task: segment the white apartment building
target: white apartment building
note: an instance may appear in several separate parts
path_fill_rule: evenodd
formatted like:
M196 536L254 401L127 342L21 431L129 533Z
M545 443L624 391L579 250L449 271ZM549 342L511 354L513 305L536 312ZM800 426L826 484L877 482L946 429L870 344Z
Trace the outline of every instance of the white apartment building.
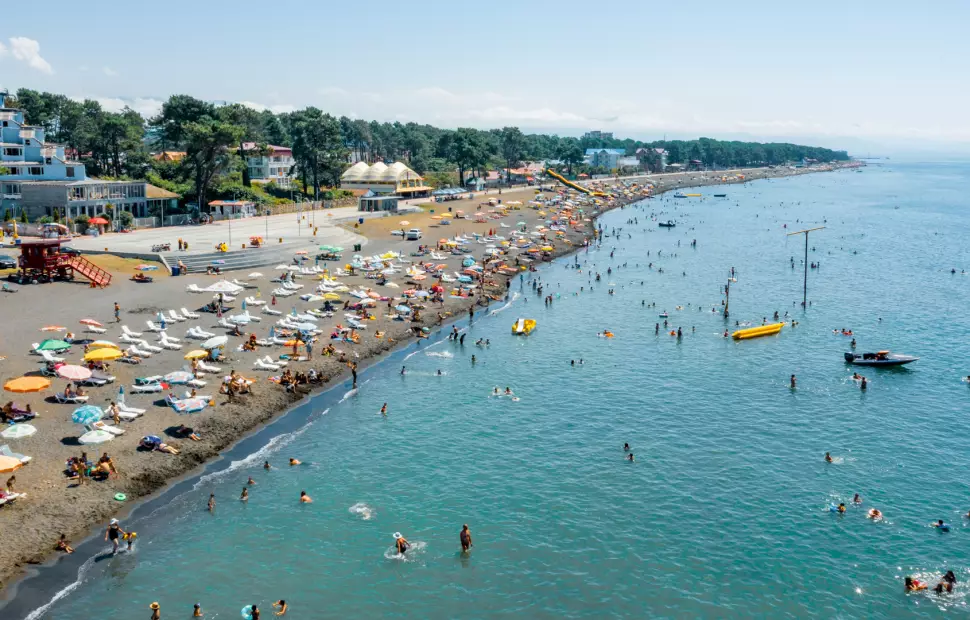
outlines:
M285 188L291 187L295 178L293 171L295 164L291 149L287 147L267 145L268 153L259 156L247 157L247 163L250 180L255 183L264 183L275 182L277 186ZM243 151L254 151L258 148L254 142L243 143Z

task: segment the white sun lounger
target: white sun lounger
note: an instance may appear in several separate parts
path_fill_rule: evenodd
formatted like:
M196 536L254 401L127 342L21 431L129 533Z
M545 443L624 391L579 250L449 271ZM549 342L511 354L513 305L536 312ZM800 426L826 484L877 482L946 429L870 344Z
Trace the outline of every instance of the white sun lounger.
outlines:
M202 293L206 292L205 290L199 287L194 283L190 283L186 288L187 292L198 293Z
M186 320L186 318L180 315L174 310L169 310L168 316L175 322L182 322Z
M196 367L199 372L208 373L217 373L221 372L221 367L213 365L207 364L202 360L200 360Z
M217 324L222 327L229 329L233 329L236 327L235 323L229 321L224 317L219 320Z
M25 464L29 463L33 458L13 451L6 445L2 445L0 448L0 455L9 457L14 458Z
M169 341L175 343L179 343L180 339L169 336L164 330L159 335L159 341Z
M118 339L122 342L136 344L140 342L141 338L131 335L123 333Z
M148 331L155 332L160 332L164 329L150 320L147 320L146 323Z
M200 314L189 311L187 308L183 307L181 309L182 315L189 319L196 319L200 318Z
M276 371L280 370L280 366L273 364L268 364L261 359L257 359L254 363L254 368L261 370Z
M162 392L163 389L160 383L149 383L147 384L140 384L132 385L130 391L133 393L155 393Z
M88 401L89 397L88 395L80 396L65 397L63 393L64 392L54 393L54 397L57 402L64 404L73 404L84 403Z
M170 340L164 340L159 343L164 349L173 350L182 350L182 345L177 343Z
M288 366L288 362L284 360L274 360L268 355L261 359L266 363L283 367Z
M149 358L153 355L151 352L138 348L137 345L133 345L127 349L126 353L132 356L140 357L145 358Z
M143 340L137 344L141 349L146 350L153 353L158 353L163 350L161 347L149 344L149 343Z
M65 358L55 356L48 351L40 351L39 354L45 361L55 363L63 362Z
M283 312L276 310L274 310L268 307L269 306L264 306L261 311L264 315L265 314L276 316L281 316Z
M90 325L88 325L86 331L89 332L99 334L103 334L107 332L107 329Z
M127 336L132 337L141 337L143 332L135 332L129 329L127 325L122 325L122 333Z
M146 409L132 407L122 402L116 403L121 412L125 412L136 415L142 415L146 413Z
M98 421L85 426L89 430L102 430L110 433L117 436L125 433L125 430L108 424L102 421Z
M266 304L266 300L257 299L251 296L245 298L247 305L252 306L262 306Z

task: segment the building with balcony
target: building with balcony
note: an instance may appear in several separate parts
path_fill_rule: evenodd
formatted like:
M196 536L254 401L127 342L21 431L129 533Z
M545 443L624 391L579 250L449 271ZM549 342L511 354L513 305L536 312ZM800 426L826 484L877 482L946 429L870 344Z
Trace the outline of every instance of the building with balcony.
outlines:
M410 198L430 195L432 188L426 185L423 178L400 161L388 166L381 162L376 163L370 166L364 162L358 162L343 173L341 177L341 187L345 189L366 189L378 194L395 194Z
M272 181L279 187L288 188L292 187L295 177L293 170L296 163L290 148L281 146L267 145L263 153L255 153L247 158L247 163L250 181L256 183L264 184ZM254 142L247 142L242 145L243 150L247 152L254 152L259 149Z
M164 206L175 209L178 196L142 181L108 181L88 177L84 165L67 156L64 146L46 141L45 130L41 127L28 125L21 110L6 107L7 92L0 92L0 192L0 211L10 210L13 216L18 217L25 212L29 220L56 215L62 218L73 218L81 214L92 216L104 214L110 204L114 217L122 211L128 211L136 217L147 217L152 206Z
M618 160L625 155L625 149L617 149L598 148L594 149L587 149L585 152L585 160L591 167L598 168L604 168L608 170L612 170L618 168Z

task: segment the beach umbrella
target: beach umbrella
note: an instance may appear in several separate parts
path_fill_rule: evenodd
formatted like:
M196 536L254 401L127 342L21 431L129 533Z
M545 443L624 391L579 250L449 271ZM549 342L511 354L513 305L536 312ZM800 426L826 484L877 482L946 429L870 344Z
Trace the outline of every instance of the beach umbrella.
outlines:
M81 324L95 327L103 327L103 324L95 320L91 319L82 319L78 322Z
M20 393L38 392L46 389L50 387L51 383L49 379L43 377L33 376L26 376L11 380L4 384L4 390L11 392Z
M92 430L81 435L78 439L79 443L83 445L99 444L110 441L114 438L114 435L104 430Z
M55 339L46 339L39 344L35 350L40 351L57 351L69 349L72 345L63 340Z
M202 344L202 348L207 350L211 350L216 348L221 347L226 345L228 341L228 336L216 336L207 340Z
M309 251L305 250L300 250L293 253L296 255L307 255Z
M40 331L45 332L56 332L65 331L66 327L55 325L49 325L41 328L40 327Z
M306 344L299 340L295 339L292 339L285 342L283 346L289 347L298 346L306 346L304 345Z
M207 292L222 293L234 293L242 290L242 288L226 280L221 280L202 290Z
M106 348L121 349L118 345L110 341L102 340L98 340L93 342L92 342L87 345L89 351Z
M154 435L151 435L143 437L142 442L155 444L156 445L163 443L160 437Z
M429 297L430 295L429 291L424 290L420 290L415 293L415 296L420 297Z
M19 459L8 456L0 456L0 473L9 473L15 471L24 465Z
M474 265L476 261L471 258L467 258L463 260L462 265L465 267L470 267Z
M100 408L92 405L85 405L76 409L72 414L71 418L74 423L81 424L89 424L101 420L104 414Z
M241 304L242 310L246 311L247 309L247 303L245 299L244 299Z
M199 398L189 398L174 402L171 406L178 414L193 413L201 411L209 404L206 400Z
M195 378L192 373L184 371L175 371L165 375L164 380L169 383L174 384L184 384L194 379Z
M407 306L403 305L399 305L395 307L396 310L401 313L408 314L411 312L411 308Z
M72 381L79 381L89 379L92 375L92 371L83 366L75 365L62 365L56 369L56 374L60 377Z
M202 359L208 356L208 352L204 350L198 349L188 352L184 357L184 359L189 360L195 360Z
M123 385L120 385L117 400L118 404L123 404L125 401L125 390Z
M263 276L263 274L259 272L253 272L248 274L249 279L250 278L258 278Z
M115 348L102 348L91 351L84 356L84 361L92 361L101 362L114 360L123 357L123 353L119 350Z
M6 439L16 439L28 437L36 433L37 431L36 427L29 424L13 424L0 433L0 436Z

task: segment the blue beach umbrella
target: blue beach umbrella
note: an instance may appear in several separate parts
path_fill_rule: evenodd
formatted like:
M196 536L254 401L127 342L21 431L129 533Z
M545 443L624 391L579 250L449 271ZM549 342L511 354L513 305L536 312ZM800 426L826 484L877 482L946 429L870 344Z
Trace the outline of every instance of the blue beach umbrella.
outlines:
M403 305L397 305L395 309L399 312L406 314L408 314L411 312L411 308L407 306Z
M79 424L89 424L101 420L103 416L103 411L99 408L92 405L87 405L77 408L72 414L72 422Z

